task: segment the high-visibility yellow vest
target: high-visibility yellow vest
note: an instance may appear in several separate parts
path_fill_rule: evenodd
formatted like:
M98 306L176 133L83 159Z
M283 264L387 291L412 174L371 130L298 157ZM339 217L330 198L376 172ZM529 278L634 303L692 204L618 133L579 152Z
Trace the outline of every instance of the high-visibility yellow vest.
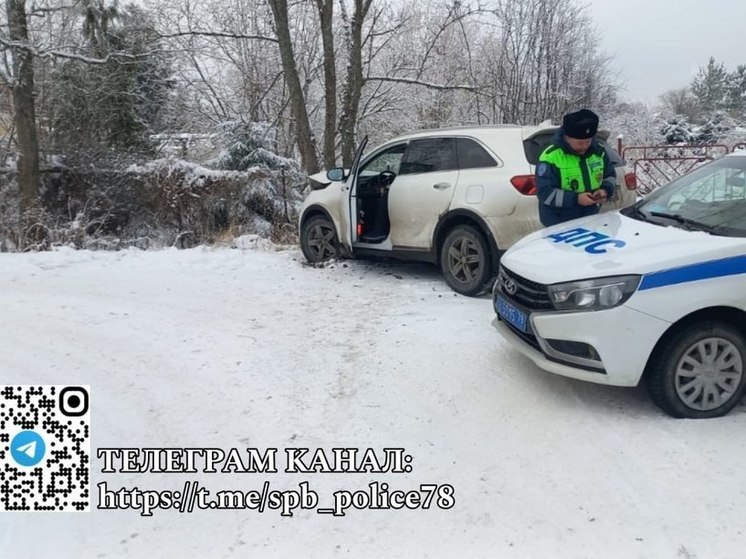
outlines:
M596 153L584 157L566 152L558 146L552 145L544 150L539 159L540 161L554 165L559 170L560 178L560 187L564 190L580 193L599 189L603 180L604 164L603 156ZM590 184L587 183L583 176L583 167L587 168L587 174Z

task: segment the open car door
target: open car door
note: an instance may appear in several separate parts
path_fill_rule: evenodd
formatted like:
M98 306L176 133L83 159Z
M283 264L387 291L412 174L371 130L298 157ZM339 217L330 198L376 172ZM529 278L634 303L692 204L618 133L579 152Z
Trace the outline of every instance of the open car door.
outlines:
M356 193L357 189L357 177L363 152L368 142L367 134L359 144L354 157L347 180L342 188L342 192L347 194L340 198L341 207L339 212L341 220L340 243L345 246L351 251L353 242L357 241L356 223L357 199Z

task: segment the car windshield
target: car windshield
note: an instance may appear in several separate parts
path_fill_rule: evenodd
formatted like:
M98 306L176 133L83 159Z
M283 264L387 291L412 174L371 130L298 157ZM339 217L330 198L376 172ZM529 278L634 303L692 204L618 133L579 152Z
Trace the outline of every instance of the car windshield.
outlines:
M655 191L642 201L622 212L627 216L664 225L671 225L689 229L706 231L716 235L746 237L746 156L727 156L701 167L690 173Z

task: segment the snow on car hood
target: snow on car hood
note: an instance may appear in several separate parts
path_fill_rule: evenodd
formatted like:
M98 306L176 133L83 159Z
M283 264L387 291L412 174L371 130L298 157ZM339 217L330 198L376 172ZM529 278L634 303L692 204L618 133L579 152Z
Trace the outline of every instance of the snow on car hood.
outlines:
M644 274L694 263L710 261L746 253L746 239L715 236L708 233L658 225L633 219L616 212L609 212L560 224L534 233L521 240L503 255L500 263L510 270L528 279L544 284L624 274Z

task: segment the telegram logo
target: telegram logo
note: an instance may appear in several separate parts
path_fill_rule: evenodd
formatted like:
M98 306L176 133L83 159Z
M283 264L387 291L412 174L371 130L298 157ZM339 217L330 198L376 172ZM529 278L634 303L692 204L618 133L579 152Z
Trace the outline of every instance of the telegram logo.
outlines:
M40 435L33 431L26 430L19 433L12 439L10 447L12 457L19 465L29 467L37 465L44 457L45 453L45 445L44 441Z

